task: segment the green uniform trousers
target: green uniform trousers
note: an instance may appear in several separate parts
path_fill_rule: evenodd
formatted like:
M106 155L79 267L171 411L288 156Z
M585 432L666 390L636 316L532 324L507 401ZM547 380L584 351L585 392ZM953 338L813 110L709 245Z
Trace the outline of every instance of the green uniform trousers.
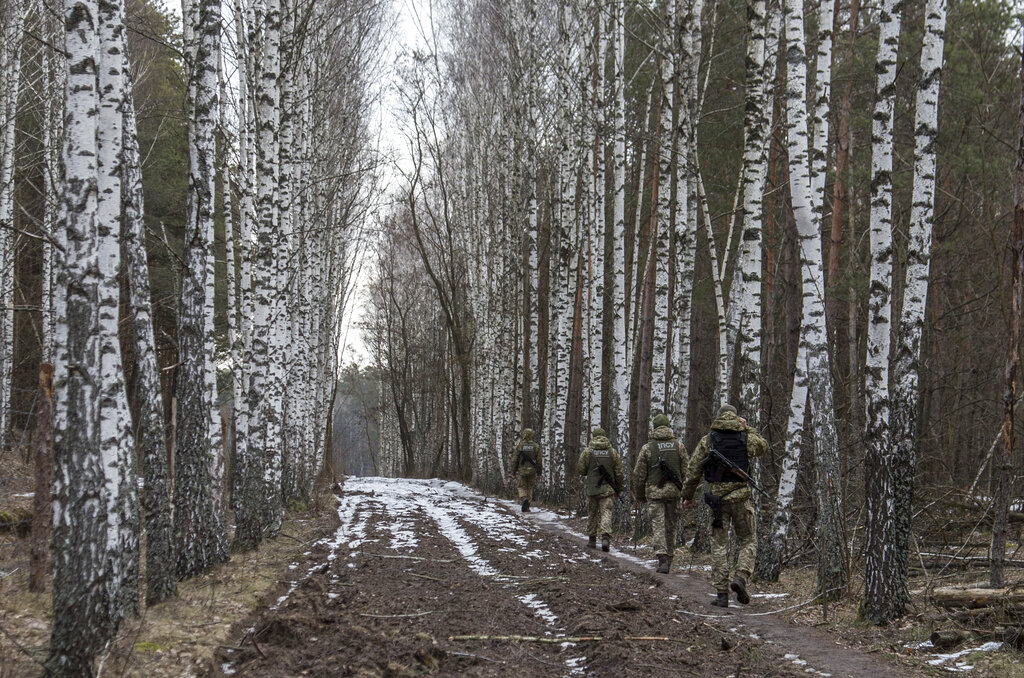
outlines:
M712 529L712 583L717 591L728 591L731 578L729 552L729 528L731 523L734 534L735 547L737 551L736 574L749 580L754 567L756 555L755 516L753 507L749 499L722 503L723 527Z
M517 474L517 486L519 502L521 503L524 499L533 503L533 494L537 479L537 473L532 469L527 472L521 472Z
M610 495L605 497L597 496L588 496L588 509L587 536L595 536L599 534L611 534L612 528L612 515L614 496Z
M652 524L652 544L656 555L668 555L670 559L674 555L675 547L675 535L679 512L679 499L667 500L651 500L649 504L649 513Z

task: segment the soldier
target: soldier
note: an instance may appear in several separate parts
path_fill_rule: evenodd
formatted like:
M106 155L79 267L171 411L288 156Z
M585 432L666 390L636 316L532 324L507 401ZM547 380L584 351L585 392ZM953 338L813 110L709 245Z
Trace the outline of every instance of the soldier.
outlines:
M601 531L602 543L601 547L604 552L609 552L610 544L613 498L619 495L623 486L624 476L621 460L616 450L612 447L602 427L593 428L590 444L581 452L577 464L579 474L586 477L585 487L588 498L588 518L587 531L589 548L596 548L597 532Z
M535 485L541 474L541 449L538 443L534 442L532 429L527 428L522 431L522 436L514 448L514 458L511 472L516 475L519 500L521 504L523 512L529 512Z
M745 586L755 563L756 551L755 518L750 498L752 492L746 480L736 473L708 449L714 449L744 472L748 471L749 459L767 451L767 442L755 431L746 425L746 420L738 416L735 406L722 404L711 427L711 432L700 440L689 462L686 481L683 488L684 508L690 508L695 490L703 477L710 484L703 500L712 508L712 582L718 594L713 606L728 607L729 589L736 593L737 602L748 605L750 598ZM735 574L730 583L730 561L728 552L729 526L731 522L738 551Z
M653 419L654 430L649 441L641 449L636 461L632 477L632 489L634 497L641 503L650 502L650 515L652 523L654 547L658 560L657 573L668 573L672 563L675 547L675 534L678 515L678 502L683 484L681 479L686 460L684 447L675 439L667 415L659 413Z

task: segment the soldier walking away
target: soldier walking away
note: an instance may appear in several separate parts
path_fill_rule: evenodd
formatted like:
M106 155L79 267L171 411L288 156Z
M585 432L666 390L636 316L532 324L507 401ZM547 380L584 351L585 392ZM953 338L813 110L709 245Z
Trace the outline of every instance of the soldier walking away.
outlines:
M540 445L533 440L533 429L526 428L522 432L521 438L517 443L514 449L514 458L512 466L512 473L516 475L518 496L523 512L529 512L535 486L542 470L541 453Z
M653 531L653 544L658 561L657 572L667 574L671 568L675 547L675 535L682 487L682 470L686 464L686 454L684 446L676 440L665 414L659 413L653 419L654 429L649 440L639 452L632 475L632 489L634 497L641 503L650 502L649 510Z
M722 404L708 434L701 439L689 461L686 480L683 488L684 508L691 507L693 496L702 478L708 481L708 490L704 495L704 501L712 508L712 582L718 595L711 605L728 608L729 589L735 592L737 601L744 605L751 601L746 587L755 563L756 551L755 518L748 475L749 460L767 451L767 442L738 415L735 406ZM735 575L730 579L730 560L728 550L730 523L734 534L734 545L737 550Z
M601 533L602 542L601 547L604 552L608 552L610 548L612 512L614 498L618 497L623 487L624 475L620 456L612 446L603 429L597 426L592 432L590 443L580 454L577 464L578 473L586 478L585 487L588 498L588 516L587 531L589 548L596 548L597 533Z

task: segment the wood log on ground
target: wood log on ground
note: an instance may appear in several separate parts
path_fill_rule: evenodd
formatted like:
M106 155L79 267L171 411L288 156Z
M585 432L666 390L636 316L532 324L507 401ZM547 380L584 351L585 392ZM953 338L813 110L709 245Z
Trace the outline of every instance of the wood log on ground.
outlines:
M985 588L960 588L946 587L935 589L932 594L932 602L939 607L948 608L966 608L970 609L988 607L999 609L1011 608L1024 608L1024 590L1019 590L1004 588L991 589Z
M988 556L971 556L949 555L930 553L926 553L914 559L909 564L910 568L920 570L921 562L929 570L946 568L947 569L962 569L977 565L988 567L990 561ZM1024 567L1024 560L1005 560L1004 565L1010 567Z

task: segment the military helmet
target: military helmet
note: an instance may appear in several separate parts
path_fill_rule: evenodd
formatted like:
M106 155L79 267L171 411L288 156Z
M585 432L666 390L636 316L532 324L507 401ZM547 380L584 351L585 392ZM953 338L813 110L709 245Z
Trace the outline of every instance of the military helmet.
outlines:
M592 438L601 437L605 437L606 433L604 429L599 426L592 429Z
M670 425L669 417L663 413L659 413L654 416L653 422L653 426L657 428Z
M735 406L727 403L723 403L720 407L717 413L716 418L721 418L727 413L737 414L737 410Z
M533 436L533 430L529 428L525 428L522 432L522 437L527 440L532 440Z

